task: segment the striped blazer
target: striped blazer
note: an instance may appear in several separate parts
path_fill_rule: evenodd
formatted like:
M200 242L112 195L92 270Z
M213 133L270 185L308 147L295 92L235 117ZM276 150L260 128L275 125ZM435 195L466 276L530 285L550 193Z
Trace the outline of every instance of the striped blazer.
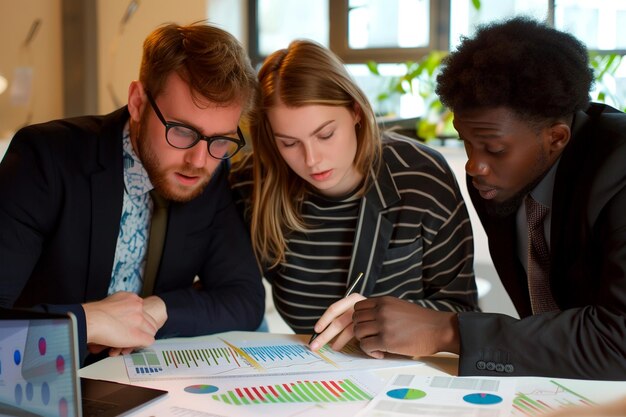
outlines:
M447 311L477 311L477 294L473 270L473 242L471 225L466 207L454 175L443 157L434 149L397 134L388 132L383 135L383 162L379 173L371 172L372 184L364 196L347 195L337 199L310 192L302 205L302 216L308 227L307 233L289 232L287 238L286 261L275 268L265 270L264 275L272 285L274 303L279 313L296 333L310 333L315 323L328 307L343 296L347 288L360 272L365 273L355 290L367 297L389 295L408 300L429 308ZM252 187L251 175L252 158L248 156L234 164L231 171L231 184L236 202L244 214L248 212Z

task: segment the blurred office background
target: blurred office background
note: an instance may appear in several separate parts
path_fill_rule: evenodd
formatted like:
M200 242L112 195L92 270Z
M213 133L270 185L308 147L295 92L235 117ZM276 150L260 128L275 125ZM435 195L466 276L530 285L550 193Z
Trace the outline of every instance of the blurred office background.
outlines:
M416 136L439 148L449 161L466 196L464 169L465 155L459 143L445 126L450 120L438 106L432 90L438 64L443 56L458 45L461 36L471 35L477 25L517 15L530 15L572 33L587 44L598 76L592 99L605 101L623 110L626 96L626 66L620 62L626 50L626 0L178 0L0 0L0 158L4 153L14 132L22 126L58 118L109 112L125 104L129 82L137 78L143 40L148 33L164 22L188 23L205 19L233 33L246 47L254 64L259 65L267 54L286 46L293 38L311 38L329 47L342 58L357 81L369 96L384 127L401 126L404 132L413 130ZM471 205L467 200L476 239L475 269L478 275L482 309L516 315L511 302L501 286L491 263L484 234ZM268 294L268 316L271 331L289 331L276 314ZM420 120L428 120L431 127L427 136L418 134Z

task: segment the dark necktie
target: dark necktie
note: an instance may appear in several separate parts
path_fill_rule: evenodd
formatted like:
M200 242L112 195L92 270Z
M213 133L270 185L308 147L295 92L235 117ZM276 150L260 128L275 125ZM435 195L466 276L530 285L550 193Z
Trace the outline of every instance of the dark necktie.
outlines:
M169 202L161 196L153 189L150 194L154 204L150 227L150 234L149 236L146 265L145 267L142 292L142 296L145 297L152 295L156 276L158 271L166 233L168 208Z
M550 271L550 253L545 239L543 222L545 217L548 213L549 209L537 202L529 195L525 200L528 225L528 283L531 305L533 314L539 314L545 312L559 310L557 305L552 296L549 283Z

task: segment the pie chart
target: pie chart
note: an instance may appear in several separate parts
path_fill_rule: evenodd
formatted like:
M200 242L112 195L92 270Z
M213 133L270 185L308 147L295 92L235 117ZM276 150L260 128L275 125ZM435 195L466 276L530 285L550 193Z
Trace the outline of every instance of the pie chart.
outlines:
M194 385L188 386L183 390L189 393L196 394L208 394L216 392L219 390L218 387L211 385L200 384L198 385Z
M417 389L407 388L402 388L398 389L394 389L387 392L387 395L392 398L402 400L415 400L420 399L426 396L425 392Z
M502 402L502 397L493 394L481 393L474 393L463 396L463 400L468 403L478 405L489 405L496 404Z

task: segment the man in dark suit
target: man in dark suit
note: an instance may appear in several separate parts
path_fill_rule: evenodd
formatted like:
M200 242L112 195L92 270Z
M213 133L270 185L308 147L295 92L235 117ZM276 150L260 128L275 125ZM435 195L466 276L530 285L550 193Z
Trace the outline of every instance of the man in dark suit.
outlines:
M257 80L246 53L235 38L222 30L203 24L184 26L171 24L156 29L145 41L139 81L130 83L128 105L108 115L59 120L24 128L15 135L0 166L0 305L6 307L30 307L59 312L72 311L78 318L81 347L95 353L107 350L113 355L151 344L156 337L192 336L230 330L252 330L258 327L264 313L264 291L247 232L234 207L227 182L228 160L246 143L237 125L256 95Z
M522 319L497 314L475 313L433 313L388 300L366 300L355 306L355 332L365 351L423 355L445 350L460 353L459 375L532 375L602 379L626 379L626 175L626 115L606 105L588 102L593 75L585 46L570 35L528 19L518 18L480 28L473 39L464 39L459 49L447 58L436 88L442 102L455 112L454 125L464 143L468 157L466 168L470 195L487 234L493 262ZM394 338L391 323L405 314L422 323Z

